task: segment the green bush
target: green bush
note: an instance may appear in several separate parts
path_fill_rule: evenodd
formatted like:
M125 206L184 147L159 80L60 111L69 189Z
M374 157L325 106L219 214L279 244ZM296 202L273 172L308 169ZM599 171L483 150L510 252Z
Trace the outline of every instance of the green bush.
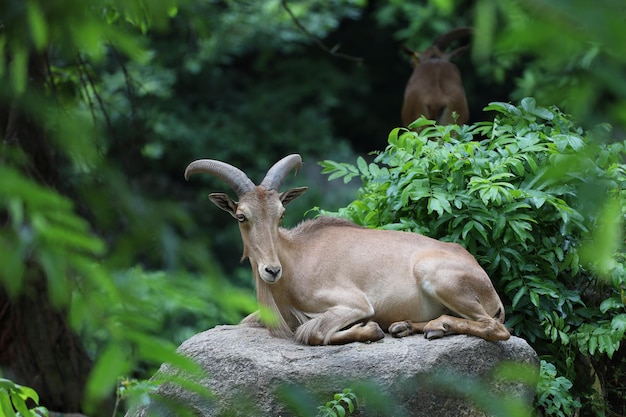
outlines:
M504 103L493 103L485 109L498 113L493 121L466 126L437 126L423 118L413 124L421 129L420 133L398 128L389 133L389 146L370 163L359 157L356 165L326 161L320 163L331 179L360 177L363 183L356 200L334 213L368 227L418 232L438 239L462 243L487 270L507 306L507 324L515 334L528 340L546 362L554 364L559 375L571 381L581 381L593 371L579 365L610 359L618 350L626 328L623 222L626 212L626 150L624 142L609 142L610 126L604 125L586 133L558 109L537 107L533 98L525 98L519 106ZM577 408L576 398L592 398L592 381L572 386L573 397L561 408ZM546 414L559 415L560 411L543 402Z
M335 393L332 400L327 402L323 405L318 407L318 417L341 417L350 416L355 410L355 405L357 401L357 398L350 388L346 388L340 393Z
M4 417L28 417L47 416L49 412L43 407L37 406L39 404L39 397L36 391L29 387L19 385L8 379L0 378L0 414ZM33 402L36 406L35 408L29 408L26 403L29 401Z
M571 416L575 410L581 407L580 403L574 399L569 391L572 387L572 382L562 376L557 376L557 372L554 365L545 361L541 361L540 372L540 379L537 385L537 403L541 405L546 410L548 414L560 417L564 417Z

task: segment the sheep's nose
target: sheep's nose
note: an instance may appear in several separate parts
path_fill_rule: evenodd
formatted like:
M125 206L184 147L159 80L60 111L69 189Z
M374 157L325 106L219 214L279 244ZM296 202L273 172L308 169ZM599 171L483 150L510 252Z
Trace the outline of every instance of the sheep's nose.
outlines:
M280 275L281 271L281 267L280 266L270 267L269 266L265 268L265 271L273 277L275 278Z
M282 273L282 267L279 263L275 265L270 265L266 264L264 265L260 265L258 271L261 279L266 282L271 284L276 282L281 279Z

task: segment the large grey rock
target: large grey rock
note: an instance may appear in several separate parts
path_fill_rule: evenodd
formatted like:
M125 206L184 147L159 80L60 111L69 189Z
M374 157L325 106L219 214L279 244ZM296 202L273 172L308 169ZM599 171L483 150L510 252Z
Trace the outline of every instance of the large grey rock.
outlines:
M538 372L538 358L533 349L522 339L514 337L505 342L489 342L472 336L458 335L429 341L418 335L399 339L388 337L371 344L354 343L340 346L306 346L270 336L266 329L240 326L220 326L190 338L179 347L179 352L197 362L206 372L206 376L195 377L195 381L215 393L213 400L174 383L165 383L159 387L158 394L150 403L128 413L127 417L180 415L181 411L171 411L172 404L183 404L197 416L277 416L316 415L317 406L333 399L333 394L350 387L359 399L355 415L416 416L438 417L445 416L484 416L507 407L531 406L533 396L532 383L509 379L512 372L497 372L505 364L525 365L531 375ZM154 377L159 378L170 375L180 377L185 375L165 363ZM521 377L529 373L515 368L514 376Z

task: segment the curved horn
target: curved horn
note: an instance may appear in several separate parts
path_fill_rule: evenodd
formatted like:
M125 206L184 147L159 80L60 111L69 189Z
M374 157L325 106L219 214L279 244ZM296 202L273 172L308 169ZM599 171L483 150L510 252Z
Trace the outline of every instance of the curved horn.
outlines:
M472 35L473 31L473 27L464 27L460 28L454 29L442 35L433 42L433 45L438 47L442 52L454 41L461 38L467 37Z
M198 173L206 173L222 179L236 194L239 197L255 187L254 183L250 180L244 172L237 168L229 164L220 161L208 159L201 159L190 163L185 170L184 176L187 181L191 175Z
M296 169L296 175L303 163L299 154L292 154L283 158L274 164L268 171L260 186L262 186L269 190L273 189L278 190L281 186L286 176L292 169Z

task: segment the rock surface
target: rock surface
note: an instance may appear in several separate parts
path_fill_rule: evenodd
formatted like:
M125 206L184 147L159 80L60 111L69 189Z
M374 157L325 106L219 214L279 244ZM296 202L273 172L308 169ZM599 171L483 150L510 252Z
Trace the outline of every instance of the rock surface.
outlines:
M353 415L416 416L438 417L449 416L485 416L504 407L531 406L534 388L518 380L512 380L496 370L506 363L525 365L531 375L538 373L538 358L533 349L522 339L514 337L505 342L490 342L471 336L457 335L429 341L418 335L399 339L388 336L381 341L369 344L354 343L338 346L304 346L292 341L272 337L266 329L241 326L220 326L189 338L179 348L179 352L199 363L208 375L194 379L216 395L212 400L174 383L165 383L156 391L159 395L148 404L128 412L126 417L161 416L176 416L182 413L171 409L172 404L184 404L195 416L287 416L316 415L318 406L333 399L333 395L348 387L357 395L358 408ZM154 378L170 375L184 376L170 365L164 363ZM518 378L526 372L514 371Z

